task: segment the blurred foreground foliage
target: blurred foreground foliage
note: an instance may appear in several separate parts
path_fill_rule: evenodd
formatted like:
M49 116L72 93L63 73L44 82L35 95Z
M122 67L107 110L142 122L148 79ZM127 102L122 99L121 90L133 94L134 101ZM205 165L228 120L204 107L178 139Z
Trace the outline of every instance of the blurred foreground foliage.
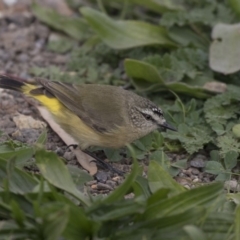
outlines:
M200 151L205 151L209 158L204 171L216 175L216 180L223 181L233 178L238 179L238 166L240 150L240 113L239 102L240 98L239 61L236 61L240 47L237 33L239 29L240 6L237 0L208 0L156 1L150 0L106 1L87 1L89 8L74 0L68 0L69 4L81 15L74 18L65 18L54 11L35 4L32 9L37 18L62 33L57 40L48 42L48 49L63 54L70 54L69 63L62 69L52 65L48 69L32 68L32 74L54 80L84 83L110 84L129 87L134 91L150 98L162 107L169 122L178 128L178 132L153 133L133 143L133 151L125 151L124 156L150 160L147 179L141 176L141 170L134 159L132 172L127 176L125 182L108 196L93 197L86 194L85 182L91 180L91 176L78 169L68 169L56 155L38 148L26 146L9 141L0 146L0 239L164 239L240 239L240 221L239 194L224 193L222 183L215 183L187 190L173 180L171 176L177 176L181 169L186 168L188 158ZM38 176L23 171L22 167L33 155L42 174ZM117 161L122 158L122 152L118 150L103 149L110 160ZM186 158L174 162L170 162L165 152L185 153ZM128 200L123 197L130 193L135 193Z
M134 155L134 151L130 150L133 155L133 167L131 172L120 186L109 195L93 197L87 194L84 184L86 177L84 172L78 169L70 172L60 158L54 153L48 152L40 148L35 148L36 163L42 175L34 175L26 172L15 166L17 162L14 157L6 161L3 153L0 159L0 224L1 228L0 239L49 239L53 240L64 239L72 240L77 239L174 239L239 239L239 195L225 194L221 183L215 183L189 190L185 189L180 185L155 161L150 162L147 180L140 175L140 169ZM124 199L131 191L132 197Z

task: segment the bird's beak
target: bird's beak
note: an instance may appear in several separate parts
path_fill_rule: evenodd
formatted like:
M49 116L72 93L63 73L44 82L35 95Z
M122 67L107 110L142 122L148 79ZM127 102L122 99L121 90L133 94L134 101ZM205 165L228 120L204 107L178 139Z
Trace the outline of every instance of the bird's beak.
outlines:
M163 129L168 129L173 131L177 131L177 129L173 127L166 122L165 123L160 125L160 127L165 128Z

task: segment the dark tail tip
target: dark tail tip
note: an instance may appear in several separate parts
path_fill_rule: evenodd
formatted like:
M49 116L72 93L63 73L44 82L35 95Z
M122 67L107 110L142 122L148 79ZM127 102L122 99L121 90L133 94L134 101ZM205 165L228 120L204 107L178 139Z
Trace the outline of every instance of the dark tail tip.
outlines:
M0 88L9 89L17 91L21 91L22 87L23 86L25 85L24 80L20 78L13 76L4 74L0 74Z

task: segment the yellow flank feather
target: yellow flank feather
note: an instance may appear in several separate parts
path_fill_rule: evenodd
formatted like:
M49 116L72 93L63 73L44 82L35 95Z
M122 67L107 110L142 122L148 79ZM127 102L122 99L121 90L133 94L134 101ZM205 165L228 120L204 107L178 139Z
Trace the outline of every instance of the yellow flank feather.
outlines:
M36 86L29 84L25 84L22 88L22 92L27 95L32 97L37 100L44 106L48 108L51 113L57 115L59 114L59 110L62 108L62 104L60 102L57 98L50 98L44 95L32 95L30 92L31 90L36 89Z

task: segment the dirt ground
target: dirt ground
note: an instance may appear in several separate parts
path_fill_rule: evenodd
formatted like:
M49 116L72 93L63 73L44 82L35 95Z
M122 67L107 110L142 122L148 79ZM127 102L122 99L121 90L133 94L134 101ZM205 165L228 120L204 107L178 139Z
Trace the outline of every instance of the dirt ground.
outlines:
M12 74L24 78L31 78L30 69L33 67L46 67L51 65L59 67L63 70L69 58L69 54L58 54L47 50L47 43L53 31L41 23L28 11L19 12L17 11L1 16L0 21L0 72ZM0 90L0 130L4 133L0 138L0 143L10 138L25 143L32 144L35 142L42 130L41 129L27 128L19 129L16 124L16 117L23 115L32 117L40 122L44 122L33 103L33 101L19 93L8 90ZM182 171L176 178L177 181L189 189L197 184L209 182L212 180L212 176L203 172L203 168L207 159L203 154L199 154L189 161L187 169ZM105 169L100 169L93 181L87 183L92 194L105 193L109 193L123 181L124 177L120 176ZM81 167L70 150L66 149L65 145L55 132L53 132L47 125L48 137L46 145L46 149L54 151L66 159L67 164L73 165ZM130 171L131 165L123 159L120 163L114 163L114 166L119 169L128 172ZM180 157L171 153L170 157L173 161ZM144 165L145 174L147 170L148 161L140 163ZM39 171L33 167L26 167L27 170L33 171Z

